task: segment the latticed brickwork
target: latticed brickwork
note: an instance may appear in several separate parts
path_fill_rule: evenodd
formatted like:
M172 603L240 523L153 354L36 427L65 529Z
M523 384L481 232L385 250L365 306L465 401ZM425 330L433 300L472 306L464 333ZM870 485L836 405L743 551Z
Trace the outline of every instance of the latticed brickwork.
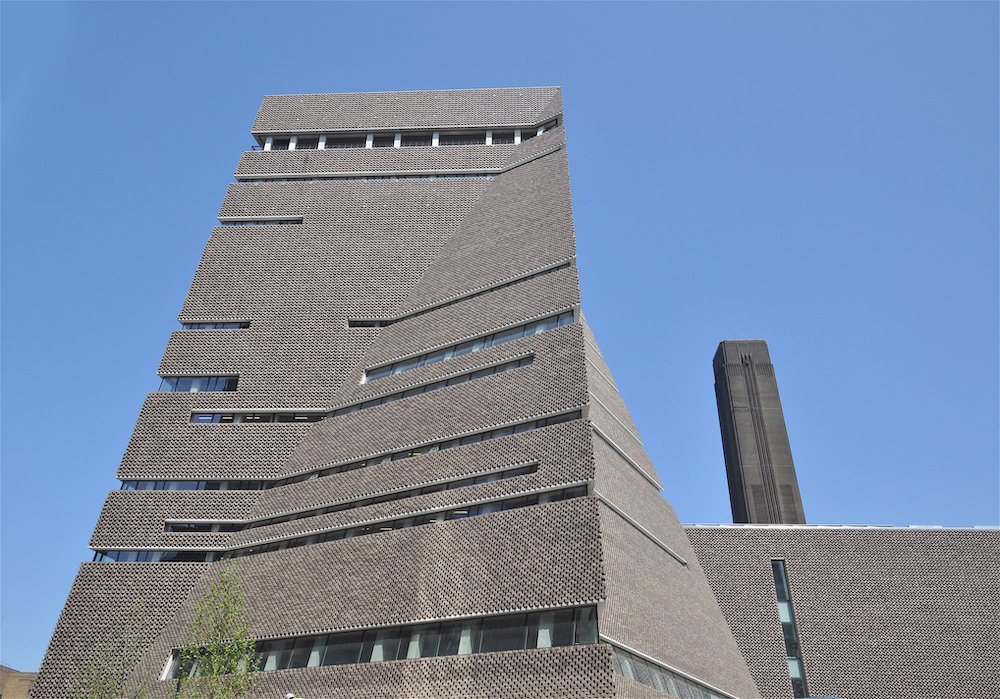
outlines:
M1000 549L1000 532L993 530L957 530L870 528L687 527L688 535L763 696L775 699L792 696L770 560L784 559L801 648L809 694L857 699L904 697L911 699L974 699L1000 696L1000 563L995 553Z
M353 697L603 697L644 691L613 679L609 641L624 644L738 698L758 696L673 512L658 493L656 473L581 311L561 98L556 87L523 89L266 97L253 131L259 136L373 130L523 127L527 132L555 117L559 125L516 145L245 152L220 212L222 218L299 220L292 225L214 226L180 316L182 322L240 319L248 328L178 330L172 333L159 368L161 375L239 375L236 391L156 394L147 397L117 475L125 481L242 481L318 474L315 478L262 490L141 490L110 493L91 541L97 551L222 551L297 538L302 546L236 558L254 634L275 638L581 606L597 607L602 644L267 671L254 696ZM174 647L183 643L206 580L225 564L108 562L84 565L44 663L36 697L66 697L66 670L100 646L103 630L121 621L112 610L138 598L157 610L145 658L160 673ZM229 532L164 531L173 520L227 521L269 518L522 464L538 466L532 473ZM192 423L192 413L325 411L525 356L532 363L316 422ZM569 310L574 322L369 381L365 371ZM306 535L470 504L487 503L472 516L319 543ZM366 180L276 181L289 175L489 169L490 176ZM520 494L553 492L583 485L574 498L491 512L487 506ZM552 416L568 420L474 442L472 436ZM380 459L461 437L470 442L379 463ZM365 467L319 476L319 470L362 461ZM692 561L685 568L659 546L669 546ZM353 327L351 320L391 320L382 327ZM624 520L600 500L605 497L634 521ZM624 455L594 436L599 429Z
M448 90L409 92L355 93L329 95L270 95L265 97L253 126L253 133L316 131L330 130L411 129L456 126L465 127L495 125L519 126L533 124L561 112L561 95L558 86L508 89Z

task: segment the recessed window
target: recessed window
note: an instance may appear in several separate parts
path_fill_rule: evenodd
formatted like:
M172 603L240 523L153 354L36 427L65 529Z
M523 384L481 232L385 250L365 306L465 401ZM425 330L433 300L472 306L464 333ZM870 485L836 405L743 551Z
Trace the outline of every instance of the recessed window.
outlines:
M465 132L463 133L442 133L439 137L439 146L445 146L468 145L484 145L486 141L486 132Z
M353 136L327 136L325 144L325 149L340 148L364 148L366 144L366 136Z
M395 140L395 134L375 134L373 141L373 148L390 148L394 146Z
M318 149L319 137L297 137L296 150L307 150Z
M492 144L496 145L505 144L514 144L514 131L492 131Z
M432 145L432 133L404 133L402 135L401 146L406 147L428 147Z
M481 441L486 441L579 419L583 416L580 409L490 430L486 430L462 437L423 445L366 459L339 464L275 480L226 480L204 481L123 481L123 490L262 490L305 481L389 462L400 460Z
M286 225L303 224L303 218L290 218L288 219L254 219L226 220L221 222L220 225L225 226L258 226L281 225Z
M290 138L273 138L272 141L271 150L289 150Z
M539 469L537 464L512 467L497 471L435 483L421 487L336 503L313 509L240 523L205 522L193 523L168 523L165 527L166 532L234 532L257 528L279 523L313 517L335 512L350 510L381 503L412 498L421 495L466 487L474 485L512 478L533 473Z
M182 329L189 330L202 330L225 329L245 329L250 327L250 321L240 321L238 322L226 322L204 323L186 323L182 324Z
M439 349L414 357L398 361L391 364L366 371L364 381L369 382L455 357L479 351L483 349L573 323L573 310L504 330L482 337Z
M283 639L270 639L256 643L258 671L268 672L289 669L476 654L504 650L517 650L598 643L598 620L596 606L583 607L428 623L417 625L389 627ZM182 663L180 651L173 651L166 675L170 679L197 674L197 662ZM556 634L553 629L555 623L562 625Z
M160 552L160 558L152 562L190 561L194 560L209 561L238 558L322 543L388 532L510 510L584 497L588 496L588 485L582 484L576 486L487 502L385 521L337 529L320 533L255 544L225 551L186 551ZM127 551L100 551L95 554L95 561L122 561L121 555L126 556L125 563L137 560L128 557L137 552Z
M613 654L613 669L615 673L638 682L675 697L688 697L700 699L724 699L720 695L704 686L654 663L645 660L616 646L612 646Z
M176 377L163 377L159 392L203 392L226 391L237 391L238 376L214 376Z
M790 678L793 691L793 698L808 697L801 654L785 566L785 560L772 560L772 569L775 585L779 616L782 626Z

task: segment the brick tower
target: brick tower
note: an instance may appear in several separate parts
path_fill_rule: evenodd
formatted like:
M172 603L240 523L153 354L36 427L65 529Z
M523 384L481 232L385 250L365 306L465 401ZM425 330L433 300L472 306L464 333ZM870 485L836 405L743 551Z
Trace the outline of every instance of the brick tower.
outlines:
M760 697L674 512L660 495L661 483L581 312L560 88L266 96L252 130L258 147L243 153L191 286L159 368L162 391L148 395L118 472L124 488L109 494L92 539L95 562L83 563L53 637L34 696L66 697L75 670L139 600L149 609L147 664L165 681L182 671L176 660L204 580L223 565L234 565L242 580L262 667L257 697L307 697Z

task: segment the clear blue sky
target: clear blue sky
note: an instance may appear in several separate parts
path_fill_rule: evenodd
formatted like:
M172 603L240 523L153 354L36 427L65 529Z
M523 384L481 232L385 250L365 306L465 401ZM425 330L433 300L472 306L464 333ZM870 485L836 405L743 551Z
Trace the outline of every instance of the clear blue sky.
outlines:
M772 352L807 517L811 523L998 525L998 3L555 4L1 3L2 63L2 550L3 664L36 671L107 493L146 392L157 389L156 367L206 242L263 94L550 85L563 86L584 308L682 522L731 522L711 370L711 357L722 338L767 338Z

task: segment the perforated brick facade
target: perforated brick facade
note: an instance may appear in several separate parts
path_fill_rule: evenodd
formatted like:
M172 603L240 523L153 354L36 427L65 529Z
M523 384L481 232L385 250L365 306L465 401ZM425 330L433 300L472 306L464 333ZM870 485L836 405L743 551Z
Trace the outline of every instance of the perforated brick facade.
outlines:
M260 151L244 152L219 214L224 225L214 227L178 319L183 323L249 322L249 327L173 331L158 370L163 375L239 375L237 391L149 394L117 474L140 489L110 493L91 541L93 550L108 555L177 552L205 557L199 563L102 561L84 564L52 640L35 693L39 699L69 696L74 671L122 621L122 616L136 600L154 609L142 671L156 677L185 636L205 581L225 564L217 559L240 547L275 547L233 561L243 583L251 627L260 638L283 638L538 610L597 606L600 637L578 645L263 671L255 696L351 697L593 697L666 695L613 674L612 647L625 648L688 678L710 696L755 699L758 693L673 511L660 495L660 481L580 310L565 134L559 88L511 89L266 97L252 131L258 139L424 131L503 130L520 143ZM532 464L530 473L234 531L166 531L175 520L241 523L518 466ZM573 321L367 382L365 371L569 312ZM294 414L332 409L526 356L530 364L319 421L295 422ZM319 534L483 504L484 513L423 525L319 543ZM193 415L266 414L268 419L200 423ZM487 514L490 504L523 496L540 501ZM221 490L177 490L181 481L214 483ZM577 487L570 499L546 502L546 495ZM297 474L314 479L275 484ZM280 547L317 535L296 549ZM365 464L339 473L342 464Z
M784 560L807 686L811 696L875 699L900 696L909 699L986 699L1000 695L1000 531L987 529L836 527L691 526L686 528L694 549L763 696L772 699L792 697L771 560Z

